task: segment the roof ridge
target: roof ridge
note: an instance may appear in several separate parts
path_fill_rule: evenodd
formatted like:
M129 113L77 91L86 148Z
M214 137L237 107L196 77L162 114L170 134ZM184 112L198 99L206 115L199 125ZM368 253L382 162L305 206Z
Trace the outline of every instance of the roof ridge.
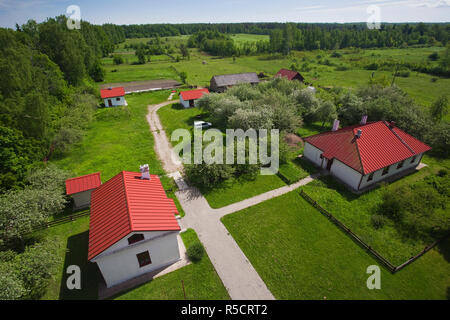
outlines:
M360 162L363 176L365 175L365 171L364 164L363 164L359 148L358 140L360 140L355 136L356 149L357 151L359 162ZM357 128L353 128L352 132L353 132L354 135L354 130Z
M130 231L131 233L133 229L133 225L131 217L131 213L129 204L129 200L127 188L125 181L125 172L127 172L128 171L123 171L119 174L122 174L123 183L124 187L125 196L126 200L127 214L128 212L127 216L129 223L130 227Z
M93 173L85 175L84 175L77 177L71 178L69 178L65 181L70 181L79 179L84 178L90 176L99 175L102 173L100 172L96 172L98 173Z
M394 135L408 148L408 150L412 152L414 156L415 154L416 156L416 152L400 137L387 123L387 121L383 121L383 122Z

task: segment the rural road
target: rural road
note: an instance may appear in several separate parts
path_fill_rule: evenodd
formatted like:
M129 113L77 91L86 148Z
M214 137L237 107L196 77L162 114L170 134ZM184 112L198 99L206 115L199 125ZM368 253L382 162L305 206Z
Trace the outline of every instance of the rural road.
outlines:
M169 141L157 114L157 110L167 105L174 103L174 100L156 105L149 105L147 119L155 139L155 149L168 175L173 177L179 188L176 195L185 212L185 216L180 221L180 226L184 229L191 228L195 230L205 248L210 259L230 296L234 300L274 300L274 297L233 238L219 219L224 216L292 191L314 180L318 175L310 176L292 185L283 187L219 209L212 209L206 200L197 188L187 185L181 174L183 167L181 163L177 161Z

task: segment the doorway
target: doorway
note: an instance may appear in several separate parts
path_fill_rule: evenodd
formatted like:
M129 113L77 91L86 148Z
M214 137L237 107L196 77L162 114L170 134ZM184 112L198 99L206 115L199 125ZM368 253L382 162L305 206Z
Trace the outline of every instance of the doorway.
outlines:
M112 100L110 99L108 99L108 107L112 107L113 105L112 104Z
M331 167L334 161L334 159L329 159L331 160L328 160L326 169L329 171L331 170Z

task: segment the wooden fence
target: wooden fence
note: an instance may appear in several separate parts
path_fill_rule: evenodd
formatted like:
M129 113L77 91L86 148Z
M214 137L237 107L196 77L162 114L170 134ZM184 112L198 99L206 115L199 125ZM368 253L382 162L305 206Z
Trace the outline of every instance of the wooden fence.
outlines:
M74 221L80 218L84 217L89 216L90 212L89 209L88 211L84 211L82 212L76 213L51 221L45 223L38 226L33 229L33 232L49 228L55 226Z
M427 252L433 248L439 243L447 238L450 234L448 234L442 238L436 241L430 245L424 248L425 249L415 256L411 258L399 266L395 266L391 263L374 249L366 243L360 238L350 229L320 205L307 194L302 190L300 190L300 196L301 196L314 207L324 215L342 230L354 240L358 244L366 250L386 267L391 273L395 273L399 271L419 258Z

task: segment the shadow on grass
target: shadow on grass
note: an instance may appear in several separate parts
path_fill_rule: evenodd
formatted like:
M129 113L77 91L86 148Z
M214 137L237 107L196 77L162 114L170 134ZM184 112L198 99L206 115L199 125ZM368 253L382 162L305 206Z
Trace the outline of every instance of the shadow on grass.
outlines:
M89 232L87 231L68 238L65 258L64 263L64 268L60 288L60 293L59 300L94 300L98 299L98 283L101 275L96 264L88 261L87 252L88 254L88 246ZM70 275L66 273L67 268L72 265L80 266L81 272L81 290L68 290L66 283L67 279Z
M442 254L446 261L449 262L450 260L450 240L448 237L447 239L440 242L437 247L438 251Z

